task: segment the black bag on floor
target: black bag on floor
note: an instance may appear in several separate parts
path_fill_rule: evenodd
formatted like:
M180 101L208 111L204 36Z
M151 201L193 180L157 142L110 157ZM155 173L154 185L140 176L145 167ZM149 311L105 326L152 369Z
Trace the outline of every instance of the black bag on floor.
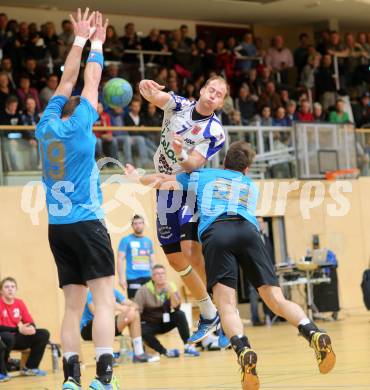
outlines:
M364 302L367 309L370 310L370 269L368 269L364 271L363 275L363 279L361 284L361 288L362 288Z

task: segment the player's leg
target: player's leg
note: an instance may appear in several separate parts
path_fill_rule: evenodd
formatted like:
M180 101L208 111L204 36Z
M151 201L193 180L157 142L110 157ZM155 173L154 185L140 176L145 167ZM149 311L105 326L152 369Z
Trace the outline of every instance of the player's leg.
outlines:
M244 244L240 253L241 264L249 280L258 291L262 299L275 314L284 318L294 326L298 327L299 331L309 342L311 346L315 350L320 372L325 373L329 372L335 365L335 355L332 349L330 337L325 333L321 332L313 322L308 319L301 307L294 303L285 299L281 289L271 260L263 242L255 226L246 220L241 224L244 234Z
M205 258L207 282L208 291L212 290L214 300L221 318L222 327L229 339L238 357L238 361L242 370L242 385L244 390L255 390L259 389L259 381L256 370L257 357L256 352L252 350L248 340L244 333L243 325L239 316L237 309L237 302L236 293L238 273L238 268L237 259L234 254L241 243L237 230L233 222L229 221L220 221L212 224L202 235L203 251Z
M63 353L63 361L64 381L63 390L75 390L81 388L81 378L79 358L80 348L80 322L86 301L87 290L85 285L81 285L69 284L63 287L63 291L65 300L65 308L64 315L61 327L61 341Z
M115 319L114 315L115 305L115 298L113 293L114 285L114 277L112 276L105 277L94 279L87 282L93 297L94 309L94 316L92 334L96 352L97 369L96 367L97 380L102 384L105 385L111 384L113 371L113 346L115 331Z
M307 316L299 305L286 299L285 298L280 287L268 285L264 285L258 288L258 290L261 297L270 309L277 315L286 319L291 324L297 327L301 335L306 338L310 345L315 351L316 357L320 372L325 374L332 370L335 364L336 360L335 354L334 354L330 337L327 333L320 330Z

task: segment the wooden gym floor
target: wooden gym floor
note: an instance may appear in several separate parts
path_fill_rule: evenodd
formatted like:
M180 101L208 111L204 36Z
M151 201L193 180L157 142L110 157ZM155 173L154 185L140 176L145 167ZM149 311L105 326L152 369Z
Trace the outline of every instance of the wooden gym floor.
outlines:
M278 324L271 327L246 328L250 341L257 352L259 360L258 369L261 382L261 389L300 390L359 390L370 389L370 315L363 314L337 322L318 323L330 333L337 357L337 364L333 372L327 375L321 375L318 371L313 351L301 337L297 337L297 332L287 324ZM148 364L128 364L117 367L115 371L121 382L122 390L199 390L203 389L222 390L240 390L238 369L234 353L229 350L220 352L203 352L199 358L189 358L169 359L162 357L160 362ZM0 384L0 389L13 390L61 390L62 374L49 373L45 378L14 378L9 382ZM83 388L87 390L89 381L94 375L95 367L90 363L83 373ZM176 333L172 333L162 338L164 345L170 347L178 346L180 341ZM85 344L83 350L87 363L93 362L92 348Z

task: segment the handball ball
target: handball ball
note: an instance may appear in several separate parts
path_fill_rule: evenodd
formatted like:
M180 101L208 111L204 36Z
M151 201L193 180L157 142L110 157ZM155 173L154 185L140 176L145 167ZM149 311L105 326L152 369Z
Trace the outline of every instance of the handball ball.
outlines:
M130 102L133 95L133 91L131 86L129 82L122 78L113 78L108 81L105 85L103 91L103 95L104 101L109 107L114 108L121 108L127 106Z

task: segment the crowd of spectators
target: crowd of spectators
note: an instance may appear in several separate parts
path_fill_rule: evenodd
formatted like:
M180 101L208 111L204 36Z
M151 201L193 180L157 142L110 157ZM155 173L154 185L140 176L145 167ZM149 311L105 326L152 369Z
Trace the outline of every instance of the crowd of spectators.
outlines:
M169 90L193 100L197 99L201 86L208 77L217 74L223 75L229 83L230 90L223 109L218 113L224 125L291 126L294 121L343 123L354 122L357 127L363 127L370 123L369 84L370 33L347 33L342 37L337 31L323 31L316 41L306 33L300 34L298 47L293 51L286 47L283 36L276 35L269 46L249 30L242 36L231 36L211 42L201 36L191 39L186 24L170 32L152 29L146 38L138 34L133 23L127 23L124 27L124 35L120 37L114 26L108 26L104 52L106 62L101 87L112 77L123 77L129 80L134 88L134 96L131 104L126 109L111 109L104 106L104 102L99 106L100 124L107 126L161 126L161 113L154 106L143 101L137 89L137 82L141 79L139 57L134 53L127 53L128 50L145 50L173 54L169 55L144 54L146 77L154 79ZM58 35L52 21L39 26L10 19L3 12L0 16L0 48L2 55L0 67L0 124L36 124L42 112L57 86L66 54L74 39L72 24L66 19L61 24L62 32ZM97 132L97 155L109 155L116 158L121 150L126 160L131 162L134 148L139 149L145 164L150 163L157 141L154 135L147 133L107 132ZM22 134L33 145L33 132ZM78 80L74 93L79 94L83 80ZM335 72L333 57L337 59L339 74ZM5 136L17 138L19 134L6 133Z

